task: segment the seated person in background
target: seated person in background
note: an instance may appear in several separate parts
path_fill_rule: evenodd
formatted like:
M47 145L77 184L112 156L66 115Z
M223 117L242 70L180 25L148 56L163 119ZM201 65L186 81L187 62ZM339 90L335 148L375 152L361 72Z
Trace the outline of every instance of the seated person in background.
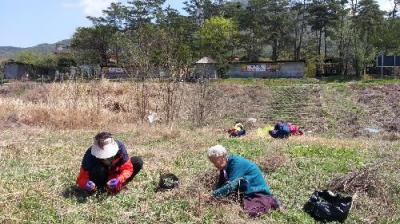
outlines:
M242 136L246 134L246 132L244 128L243 124L242 124L238 121L236 122L234 127L228 130L229 136L232 137L238 137Z
M143 163L140 157L135 157L129 158L125 146L122 142L114 140L111 133L106 132L102 132L95 135L93 145L88 148L83 158L79 175L76 182L80 188L89 192L94 192L98 190L105 190L111 193L118 193L124 185L133 179L134 176L142 169Z
M227 150L221 145L217 145L208 149L208 157L211 162L218 169L220 173L219 181L216 188L212 194L212 198L222 198L234 192L239 191L243 197L243 209L251 216L256 217L268 212L273 209L279 208L279 202L273 197L261 171L256 164L240 156L228 155Z
M274 129L269 131L270 136L274 138L287 138L291 135L303 135L303 131L301 130L299 126L291 123L280 121L275 125Z

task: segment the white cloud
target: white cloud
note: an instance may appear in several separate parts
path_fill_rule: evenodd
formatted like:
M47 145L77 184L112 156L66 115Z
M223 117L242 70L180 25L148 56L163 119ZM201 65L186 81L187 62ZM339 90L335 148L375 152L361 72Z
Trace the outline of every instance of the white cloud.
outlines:
M117 2L117 0L80 0L80 1L79 5L83 8L85 16L100 16L102 12L102 10L106 9L112 2Z
M380 9L382 10L389 11L393 10L394 5L393 0L378 0L379 6L380 4Z

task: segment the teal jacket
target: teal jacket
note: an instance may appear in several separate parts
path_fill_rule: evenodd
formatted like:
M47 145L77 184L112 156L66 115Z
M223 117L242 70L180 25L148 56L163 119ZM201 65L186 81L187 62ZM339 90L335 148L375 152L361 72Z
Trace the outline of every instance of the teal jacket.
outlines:
M235 191L239 188L240 192L244 193L244 196L249 195L253 193L264 193L268 195L271 195L270 189L265 180L262 172L259 168L255 163L244 158L240 156L229 156L228 161L227 167L225 168L227 176L224 183L220 186L213 192L213 196L218 198L223 197Z

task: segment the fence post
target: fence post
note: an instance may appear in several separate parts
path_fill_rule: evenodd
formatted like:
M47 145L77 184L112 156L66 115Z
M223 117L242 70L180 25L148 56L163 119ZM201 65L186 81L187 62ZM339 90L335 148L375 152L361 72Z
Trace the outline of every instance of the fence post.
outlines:
M382 52L381 59L381 78L383 78L383 72L384 60L384 56Z

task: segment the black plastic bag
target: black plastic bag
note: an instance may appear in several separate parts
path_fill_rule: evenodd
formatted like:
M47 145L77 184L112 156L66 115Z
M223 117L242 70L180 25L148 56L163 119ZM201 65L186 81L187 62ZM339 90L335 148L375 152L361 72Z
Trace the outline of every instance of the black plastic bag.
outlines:
M158 187L156 191L160 191L167 190L175 188L179 186L179 178L175 175L171 173L166 173L168 174L162 174L160 177L159 183Z
M315 220L323 222L328 222L333 221L344 222L347 217L352 205L352 201L353 201L351 196L343 196L339 194L335 194L327 190L322 191L315 191L311 196L308 202L304 205L303 210L312 216Z

